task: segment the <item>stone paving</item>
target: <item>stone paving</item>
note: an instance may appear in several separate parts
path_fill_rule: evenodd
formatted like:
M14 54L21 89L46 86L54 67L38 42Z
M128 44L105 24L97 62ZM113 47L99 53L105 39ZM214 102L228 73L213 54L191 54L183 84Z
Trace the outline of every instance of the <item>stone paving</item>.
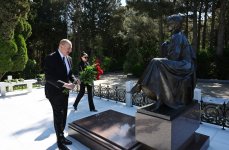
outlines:
M22 91L18 91L10 92L6 93L6 97L0 99L0 116L1 120L0 127L0 150L13 150L17 149L30 150L57 150L56 139L53 126L52 110L51 106L49 102L45 97L44 92L44 88L38 88L40 89L35 89L30 93ZM113 101L94 97L94 101L96 108L100 111L95 113L89 111L87 99L87 95L85 95L79 104L79 108L77 112L73 111L72 105L77 95L76 93L71 93L69 100L67 123L70 123L76 120L101 112L111 109L117 111L133 116L135 116L138 107L128 107L121 103L117 103ZM222 130L222 127L213 125L206 123L202 123L198 129L197 132L210 136L210 145L208 150L229 150L229 129ZM66 137L73 141L73 145L67 146L72 150L91 150L85 145L84 145L78 141L71 138L72 137ZM66 125L65 135L67 136L68 128Z
M53 124L53 117L52 110L51 106L49 102L45 97L44 92L44 88L38 88L29 93L24 90L21 91L7 92L5 97L0 97L0 116L1 120L0 127L0 150L13 150L17 149L22 150L57 150L56 139ZM101 99L94 96L94 101L96 108L100 112L91 112L90 113L86 94L79 103L78 111L74 111L72 106L77 95L76 93L70 93L68 109L67 123L70 123L76 120L101 112L111 109L133 116L136 111L136 107L128 107L121 103L117 103L113 101L108 101L105 99ZM66 137L73 141L73 145L67 146L72 150L89 150L88 147L70 137ZM65 135L67 136L68 126L66 125L65 131Z
M205 96L209 96L219 98L229 99L229 83L220 83L216 82L212 83L204 82L198 82L197 84L197 88L200 88L202 90L202 94Z
M56 140L52 120L52 110L50 104L44 95L44 88L38 88L29 93L22 91L7 92L5 97L0 97L0 116L1 120L0 127L0 150L12 150L16 149L31 150L57 150ZM210 136L210 145L208 150L229 150L229 129L222 130L222 127L206 123L202 123L197 131L198 132ZM97 113L111 109L133 116L135 116L138 107L128 107L121 103L117 103L113 101L94 97L95 106L99 111ZM96 114L89 111L87 99L87 95L85 95L79 104L79 109L77 112L73 111L72 105L77 95L76 93L70 93L67 123L71 123L72 121ZM197 87L202 89L204 96L210 96L227 99L229 98L228 89L228 84L216 83L198 83ZM136 82L137 78L127 78L127 76L118 73L116 74L111 74L103 75L100 80L95 81L95 85L102 84L113 86L120 86L124 88L126 81L132 80ZM69 137L67 137L73 141L73 145L68 147L72 150L90 150L89 148L78 141ZM68 127L66 126L65 132L67 136Z

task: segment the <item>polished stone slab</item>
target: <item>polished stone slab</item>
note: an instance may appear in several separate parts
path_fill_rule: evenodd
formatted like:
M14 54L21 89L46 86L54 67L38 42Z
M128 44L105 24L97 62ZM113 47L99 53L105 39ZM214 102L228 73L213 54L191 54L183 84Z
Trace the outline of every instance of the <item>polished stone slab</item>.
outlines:
M204 138L204 135L196 136L195 131L199 128L200 122L200 111L198 103L194 103L180 110L175 110L164 108L160 110L152 111L151 112L153 105L151 105L141 108L137 111L136 118L136 140L147 145L150 147L160 150L173 150L184 149L188 146L194 141L198 141L199 137L203 137L204 141L203 143L200 141L204 146L200 146L200 149L208 147L208 137Z
M210 140L209 136L203 135L205 134L197 133L195 132L186 143L179 148L179 150L207 150L209 146L210 142Z
M136 141L135 136L135 118L131 116L112 110L108 110L79 120L77 120L69 124L69 135L78 140L84 144L90 147L94 150L105 150L109 149L114 150L118 149L123 150L130 150L137 149L140 147L140 143Z

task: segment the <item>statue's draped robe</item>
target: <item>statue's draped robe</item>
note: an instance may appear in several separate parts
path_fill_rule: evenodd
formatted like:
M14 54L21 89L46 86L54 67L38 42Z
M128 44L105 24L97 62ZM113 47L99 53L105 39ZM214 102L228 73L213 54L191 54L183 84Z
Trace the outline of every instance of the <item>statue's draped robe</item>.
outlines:
M195 69L195 62L196 56L183 32L178 32L173 34L170 42L166 46L166 50L162 53L166 54L165 58L156 58L152 59L141 77L138 82L145 91L150 91L154 93L157 99L166 105L172 108L177 109L183 106L188 104L192 101L193 97L194 89L196 84Z

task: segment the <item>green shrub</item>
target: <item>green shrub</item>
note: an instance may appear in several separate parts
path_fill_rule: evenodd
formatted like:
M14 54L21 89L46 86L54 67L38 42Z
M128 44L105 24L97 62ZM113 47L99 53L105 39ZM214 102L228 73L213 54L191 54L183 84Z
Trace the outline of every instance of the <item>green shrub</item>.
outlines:
M1 40L1 37L0 39L0 57L1 55L0 64L0 73L4 73L12 70L12 68L14 64L12 57L12 56L16 54L18 50L17 46L14 40L5 41Z
M102 68L104 72L106 72L110 71L111 61L112 63L112 58L108 57L104 57L103 61L101 63L101 68Z
M214 76L215 72L215 66L214 61L210 52L206 50L200 50L197 54L197 71L196 69L197 74L197 78L203 78L207 79L208 78L212 78Z
M121 56L118 60L114 58L112 58L112 60L111 64L109 68L109 71L113 72L114 71L122 71L123 69L124 58L125 60L124 56L122 59Z
M143 65L142 65L138 63L132 66L132 72L134 76L139 77L141 76L144 70Z
M27 79L36 78L38 73L38 67L36 61L34 60L29 59L27 63L25 68L22 73L24 78Z
M44 79L45 81L45 74L37 74L37 78L43 81Z
M20 34L16 36L15 37L15 41L17 45L18 49L17 53L13 56L13 59L14 65L12 69L14 70L12 71L23 71L25 67L28 60L27 50L26 43L24 37Z
M218 79L227 80L229 79L229 48L225 49L224 50L224 55L221 57L216 57L215 61L216 63L215 62L216 66L216 71Z
M222 80L229 79L229 49L225 49L224 51L224 55L220 57L217 57L214 50L209 50L209 49L207 50L202 50L198 52L197 57L197 78L214 79L220 79Z

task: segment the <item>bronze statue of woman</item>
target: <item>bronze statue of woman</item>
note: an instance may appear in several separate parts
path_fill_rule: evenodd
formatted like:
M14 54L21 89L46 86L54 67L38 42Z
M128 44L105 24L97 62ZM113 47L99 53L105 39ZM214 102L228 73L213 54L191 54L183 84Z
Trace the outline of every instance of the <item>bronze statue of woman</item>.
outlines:
M185 106L192 102L193 98L194 89L196 85L196 72L195 74L196 67L195 63L196 55L186 37L181 30L183 19L180 15L172 15L167 18L168 27L171 32L171 37L170 41L162 44L162 58L153 58L138 81L136 85L132 88L131 92L133 93L142 91L150 98L156 100L155 109L158 109L161 105L165 105L169 107L174 109L178 109Z

